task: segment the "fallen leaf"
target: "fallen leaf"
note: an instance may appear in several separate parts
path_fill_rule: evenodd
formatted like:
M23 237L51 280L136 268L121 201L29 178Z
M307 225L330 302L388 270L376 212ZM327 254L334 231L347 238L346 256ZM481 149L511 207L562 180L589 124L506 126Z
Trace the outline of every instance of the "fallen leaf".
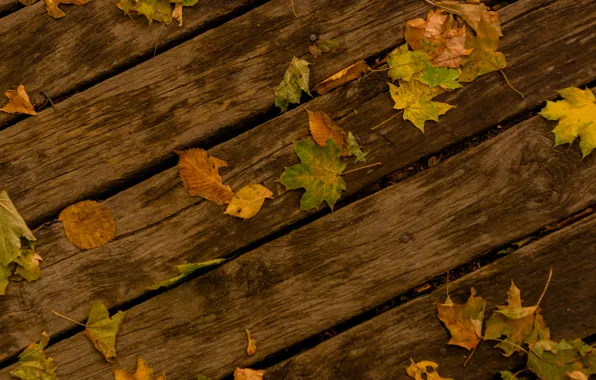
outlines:
M572 373L579 372L587 377L596 373L596 350L579 339L571 341L562 340L559 343L548 340L544 340L531 344L527 362L527 368L533 372L542 380L558 380L568 378L567 374Z
M409 367L406 368L406 373L412 378L416 380L454 380L450 378L444 378L440 376L437 370L438 364L434 362L430 361L423 361L416 363L412 362ZM425 377L422 376L425 375Z
M348 155L349 156L354 156L356 157L355 162L366 162L366 160L365 156L369 154L369 151L363 152L352 132L349 132L347 137Z
M312 112L306 109L309 119L309 126L311 134L316 143L321 146L324 146L329 137L333 139L340 150L342 156L348 155L348 149L346 141L346 134L344 130L324 112Z
M454 304L448 296L445 304L438 305L438 314L439 318L445 325L451 333L451 338L448 344L461 346L469 350L474 349L480 341L482 336L482 325L486 303L481 297L477 296L474 288L471 288L471 294L466 304L460 305Z
M103 205L94 201L82 201L66 208L61 212L58 219L63 222L66 235L71 242L76 246L82 249L89 249L101 246L112 240L115 236L116 226L114 219L107 208Z
M506 61L504 55L500 52L496 51L499 43L497 30L483 17L480 21L475 42L475 47L471 54L464 63L462 71L459 78L460 82L471 82L479 76L495 71L500 70L506 67Z
M5 295L6 289L9 283L9 278L12 274L12 270L10 268L0 265L0 295Z
M103 303L99 302L95 302L91 308L84 333L91 341L97 350L105 357L106 361L111 362L116 358L116 351L115 347L118 330L125 316L125 312L119 311L111 317L107 309Z
M154 21L162 22L168 25L172 22L172 8L168 0L119 0L116 6L124 12L124 13L132 18L131 12L133 12L144 15L150 24ZM183 1L182 5L185 5Z
M49 15L54 18L60 18L65 16L65 13L57 5L63 4L86 5L90 0L44 0L46 10Z
M181 3L176 3L174 9L172 13L172 18L177 21L178 21L180 27L181 26L183 25L183 21L182 8L183 7Z
M247 329L245 329L247 336L248 343L247 344L247 355L250 356L254 355L256 352L256 343L255 339L253 339L251 334L249 330Z
M515 380L518 378L512 372L508 371L499 371L502 380Z
M309 46L309 52L316 58L320 57L324 53L331 52L335 52L339 47L339 42L335 40L331 39L332 40L320 40Z
M334 140L330 138L323 147L319 146L312 139L305 139L294 142L294 149L301 162L301 163L286 168L279 180L288 190L292 190L300 188L307 189L300 201L301 210L306 210L319 207L324 200L332 210L342 191L347 189L341 174L347 165L340 160L340 150Z
M0 194L0 266L5 267L21 254L22 247L21 242L21 238L25 239L30 247L36 239L24 220L9 197L7 191L3 189Z
M444 89L449 90L459 88L463 86L456 81L459 76L459 71L454 69L444 68L437 68L430 66L424 70L422 75L415 78L420 82L429 86L430 87L440 87Z
M226 162L209 155L204 149L190 149L186 151L177 151L179 158L178 168L181 179L189 195L202 197L219 205L227 204L233 199L234 194L230 187L222 183L222 178L219 174L219 168L227 166Z
M556 91L563 97L563 100L555 101L548 101L545 107L540 111L540 115L549 120L559 120L559 122L552 132L555 134L555 146L569 143L573 143L576 138L580 136L580 148L584 158L589 155L596 146L596 100L594 95L588 87L584 90L574 87L571 87Z
M302 92L303 91L312 96L309 89L309 79L310 71L308 67L309 63L306 61L296 57L294 57L284 75L282 82L274 89L275 99L275 105L282 110L280 112L285 112L289 104L299 104Z
M200 269L205 268L210 266L219 265L227 260L224 258L220 258L197 263L191 263L187 264L177 265L176 268L180 274L172 278L162 281L147 288L147 290L155 290L162 287L169 287L177 283L184 278L197 271Z
M230 215L244 219L248 219L256 215L260 210L266 198L273 198L273 193L263 185L257 184L249 184L240 189L228 205L225 214Z
M349 67L345 68L328 78L316 85L312 90L316 92L321 95L326 93L351 81L356 79L370 71L370 67L363 60L357 62Z
M484 17L496 31L498 37L503 36L500 26L499 16L498 12L490 11L488 7L482 3L478 4L470 4L460 3L456 1L445 1L441 2L437 2L436 5L444 8L462 17L465 22L475 31L478 33L481 28L480 23Z
M41 271L39 265L40 261L43 259L38 255L31 249L23 249L22 252L22 256L15 258L14 263L17 264L16 269L14 274L20 276L29 282L35 281L41 277Z
M165 372L159 375L154 379L153 374L154 371L149 365L143 358L139 356L137 360L137 368L133 376L124 370L120 369L113 369L114 380L166 380Z
M5 95L9 101L0 111L3 111L7 113L22 113L32 115L37 115L37 114L23 85L19 85L16 90L6 90Z
M387 75L394 81L398 80L409 81L413 75L424 70L426 67L432 65L428 54L422 51L410 51L407 44L404 44L389 53L387 57L387 62L390 68Z
M45 355L44 350L49 341L49 336L46 332L42 332L42 337L39 343L33 343L26 348L19 356L19 360L16 369L10 372L12 376L25 380L57 380L58 378L56 372L57 367L54 359Z
M265 372L264 370L255 370L247 368L241 369L243 368L236 368L234 371L234 380L262 380Z
M570 378L568 379L577 380L589 380L587 376L583 373L579 371L575 371L571 372L568 372L567 375Z
M456 69L460 67L466 57L473 53L474 48L466 48L466 43L468 36L465 27L449 29L443 36L442 47L439 54L432 60L432 64L437 67L451 68Z

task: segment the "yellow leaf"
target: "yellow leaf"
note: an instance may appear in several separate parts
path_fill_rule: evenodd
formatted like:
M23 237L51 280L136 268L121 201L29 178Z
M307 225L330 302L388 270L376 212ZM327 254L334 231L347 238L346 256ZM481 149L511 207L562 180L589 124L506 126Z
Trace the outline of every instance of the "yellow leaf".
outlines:
M487 18L488 14L483 14L478 25L477 35L475 41L475 47L471 54L466 60L459 78L459 82L470 82L474 80L479 76L505 68L507 64L505 57L502 53L497 51L499 43L499 30L494 27Z
M366 62L362 60L348 67L343 69L335 74L316 85L312 90L316 92L321 95L326 93L330 91L335 88L339 87L369 72L370 68L366 63Z
M110 241L115 237L116 225L114 220L108 209L100 203L93 201L83 201L67 207L60 214L58 219L63 222L66 235L71 242L76 246L82 249L89 249L98 247L103 245Z
M165 373L163 373L155 378L153 376L153 370L143 358L139 356L138 359L136 372L132 375L128 373L124 370L118 369L114 369L113 372L115 380L166 380Z
M116 338L121 324L125 316L125 312L119 311L110 318L109 312L105 305L98 301L92 305L84 333L90 340L98 351L105 357L106 361L111 362L116 358Z
M232 199L227 208L225 214L234 216L245 219L251 218L259 212L266 198L272 198L273 194L271 191L262 185L258 184L249 184L240 189Z
M89 0L44 0L46 10L49 15L54 18L60 18L65 16L65 13L57 6L60 4L67 4L82 5L87 4Z
M4 95L9 99L9 103L2 108L0 110L9 113L22 113L32 115L37 115L37 114L32 105L23 85L19 85L16 90L7 90Z
M480 341L482 334L482 325L486 303L481 297L477 297L473 287L470 296L465 305L458 305L453 303L448 296L445 304L438 305L438 315L440 320L444 323L451 333L451 338L448 344L461 346L469 350L474 349Z
M344 156L348 154L346 139L347 138L346 133L341 127L326 114L323 112L312 112L308 110L307 111L309 118L309 125L311 134L316 143L321 146L324 146L329 138L333 138L341 152L341 156Z
M416 363L412 362L409 367L406 368L407 375L416 380L454 380L450 378L444 378L440 376L437 370L438 366L435 362L429 361L423 361ZM427 375L424 378L423 375ZM430 366L430 370L428 369Z
M227 166L226 162L217 158L208 155L206 151L202 149L191 149L186 151L177 151L180 158L178 165L179 174L184 185L189 195L202 197L219 205L227 204L234 198L234 194L230 187L222 183L222 178L218 173L219 168Z
M255 339L253 339L251 334L249 330L247 329L245 329L247 336L248 343L247 346L247 355L250 356L254 355L256 352L256 343Z
M247 368L244 369L240 368L236 368L234 371L234 380L262 380L265 372L264 370L255 370Z
M172 13L172 18L177 21L179 22L179 26L181 26L183 25L183 21L182 8L183 8L181 3L176 3L174 9Z

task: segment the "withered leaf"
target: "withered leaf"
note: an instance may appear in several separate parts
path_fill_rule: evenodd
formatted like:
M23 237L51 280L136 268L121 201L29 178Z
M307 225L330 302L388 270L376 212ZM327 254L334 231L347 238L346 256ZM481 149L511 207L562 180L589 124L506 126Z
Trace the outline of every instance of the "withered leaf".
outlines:
M349 156L354 156L356 157L355 162L366 162L366 155L368 155L370 151L366 151L364 152L362 151L360 146L356 139L352 133L353 132L349 132L347 137L348 153Z
M22 256L15 258L14 262L17 266L14 274L20 276L29 282L37 280L41 277L41 270L39 266L40 261L43 259L31 249L23 249L22 252Z
M438 364L434 362L430 361L423 361L416 363L412 360L412 362L409 367L406 368L406 373L412 378L416 380L454 380L450 378L444 378L439 375L438 370Z
M497 30L488 21L484 15L480 21L478 27L477 36L475 42L475 47L471 54L465 62L459 78L460 82L471 82L479 76L495 71L500 70L506 67L506 61L504 55L500 52L496 51L499 43Z
M240 189L228 205L225 214L230 215L244 219L248 219L256 215L260 210L266 198L273 198L273 193L263 185L257 184L249 184Z
M317 41L309 47L309 52L316 58L320 57L324 53L331 52L335 52L339 47L339 42L335 40L331 39L332 40L321 40Z
M46 357L44 350L49 342L49 336L46 332L42 332L42 337L39 343L32 343L20 354L17 368L11 372L11 375L22 380L58 380L56 373L57 365L52 357Z
M251 332L247 329L245 329L247 337L247 342L248 340L247 347L247 355L250 356L254 355L256 352L256 341L252 336Z
M324 146L329 138L333 139L340 150L342 156L346 156L348 152L346 140L347 136L345 131L333 120L324 112L306 110L309 118L309 126L311 134L316 143L321 146Z
M471 288L471 294L466 304L460 305L454 304L448 295L445 304L438 305L438 314L439 318L449 330L451 334L451 338L448 344L461 346L469 350L474 349L480 341L482 336L482 325L486 303L481 297L477 296L474 288Z
M557 380L569 378L569 373L579 372L588 377L596 373L596 349L586 344L580 339L569 341L563 339L559 343L548 340L543 340L530 344L530 351L528 355L527 368L535 373L541 380Z
M95 302L91 308L84 333L88 337L95 347L105 358L108 362L112 362L116 357L116 337L120 326L125 316L125 312L119 311L111 317L107 309L103 303L99 302Z
M172 13L172 18L177 21L178 21L180 27L181 26L183 25L183 20L182 9L183 7L181 3L176 3L174 9Z
M0 111L8 113L22 113L32 115L38 115L31 103L28 95L23 85L19 85L16 90L6 90L5 95L9 101Z
M480 26L481 19L485 18L496 31L498 37L503 36L500 26L499 16L498 12L490 11L488 7L482 3L476 4L467 4L454 1L442 1L435 4L446 9L462 17L465 22L475 31L478 33Z
M363 60L357 62L349 67L345 68L328 78L316 85L312 90L316 92L321 95L326 93L351 81L356 79L370 71L370 67Z
M312 96L309 89L310 71L308 67L309 63L302 59L295 57L294 56L289 66L284 75L282 82L274 89L275 101L275 105L280 108L281 112L285 112L290 104L299 104L302 92L304 92Z
M234 371L234 380L263 380L263 378L265 371L263 370L255 370L247 368L236 368Z
M139 356L137 360L137 368L135 373L131 375L124 370L120 369L113 369L114 380L166 380L165 372L154 378L153 374L154 370L149 365L143 358Z
M60 18L65 16L65 13L57 5L63 4L86 5L90 0L44 0L46 10L49 15L54 18Z
M235 195L229 186L222 183L222 178L219 174L219 168L227 166L226 162L209 155L204 149L190 149L186 151L177 151L179 158L178 168L181 179L189 195L202 197L215 203L221 205L229 203Z
M101 246L112 240L115 236L116 226L114 219L108 209L100 203L93 201L82 201L66 208L61 212L58 219L63 222L66 235L71 242L76 246L82 249L89 249Z
M128 16L132 17L131 12L141 14L145 16L150 24L154 21L162 22L168 25L172 22L172 8L168 0L119 0L117 7L123 11ZM181 5L185 5L183 1Z

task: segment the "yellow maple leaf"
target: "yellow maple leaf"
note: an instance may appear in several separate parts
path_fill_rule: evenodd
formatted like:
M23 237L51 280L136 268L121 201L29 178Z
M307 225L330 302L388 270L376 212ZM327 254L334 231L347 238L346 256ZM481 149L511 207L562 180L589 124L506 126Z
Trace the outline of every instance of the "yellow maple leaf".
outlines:
M438 305L438 315L440 320L444 323L451 333L451 338L447 344L457 345L471 350L475 348L481 340L482 332L482 325L486 303L481 297L477 296L474 288L471 288L471 294L466 304L460 305L454 304L448 296L445 304Z
M409 367L406 368L406 373L412 378L416 380L454 380L450 378L444 378L440 376L437 370L438 364L434 362L430 361L423 361L416 363L412 359ZM424 374L427 377L423 377ZM430 366L431 370L428 369Z
M346 141L346 132L333 120L324 112L312 112L306 109L309 119L309 126L311 134L316 143L321 146L324 146L329 138L331 138L335 141L337 146L340 150L342 156L348 155L348 149Z
M46 10L49 15L54 18L60 18L65 16L65 13L57 6L60 4L66 4L83 5L87 4L90 0L44 0Z
M71 242L76 246L82 249L89 249L101 246L112 240L115 236L116 226L114 219L108 209L103 205L94 201L82 201L66 208L61 212L58 219L63 222L66 235Z
M19 85L16 90L7 90L4 95L9 99L9 103L4 106L0 111L3 111L7 113L22 113L32 115L37 115L35 110L30 101L30 99L23 85Z
M265 372L264 370L255 370L248 368L236 368L234 371L234 380L262 380Z
M114 369L113 372L115 380L166 380L165 372L155 378L153 376L153 370L143 358L139 356L137 362L137 368L134 374L131 375L124 370L118 369Z
M234 194L230 187L222 183L222 178L218 173L219 168L227 166L226 162L217 158L208 155L206 151L202 149L191 149L186 151L177 151L180 158L178 166L179 174L184 185L189 195L202 197L219 205L227 204L234 198Z
M570 145L578 136L580 139L580 146L583 157L588 156L596 146L596 100L594 95L590 89L581 90L575 87L571 87L556 91L565 99L558 101L547 101L547 105L541 110L540 115L549 120L559 120L559 122L552 132L555 134L555 146L569 143Z
M249 184L240 189L232 199L228 205L225 214L234 216L245 219L251 218L259 212L266 198L273 198L273 193L263 185L257 184Z

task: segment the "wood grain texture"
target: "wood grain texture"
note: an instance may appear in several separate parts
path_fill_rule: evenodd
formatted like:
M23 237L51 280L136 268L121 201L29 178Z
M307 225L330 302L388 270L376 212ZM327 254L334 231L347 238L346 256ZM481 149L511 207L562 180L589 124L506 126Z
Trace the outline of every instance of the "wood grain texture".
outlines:
M20 4L18 0L0 0L0 17L3 17L24 7Z
M173 265L219 257L242 248L307 217L314 213L297 213L300 191L288 192L265 204L263 209L254 219L243 221L223 215L224 208L188 197L173 168L107 200L105 204L112 212L117 222L117 239L103 247L82 253L65 239L60 223L44 229L38 235L38 251L45 259L43 266L44 278L36 283L11 285L7 297L0 299L0 329L7 333L0 343L0 352L6 355L16 352L38 336L45 328L54 333L70 327L67 322L55 318L47 311L53 307L78 319L84 319L89 299L102 299L110 305L116 305L139 296L146 287L171 275ZM511 111L533 106L551 93L542 89L545 80L558 88L587 81L593 70L589 65L583 72L579 69L569 73L570 79L556 75L532 77L530 100L520 106L517 98L498 77L484 77L461 92L466 102L458 103L458 94L451 95L461 111L428 128L427 138L409 124L398 122L396 127L383 129L382 134L370 134L369 128L389 116L391 107L389 97L385 92L385 76L372 76L316 99L308 107L327 112L344 127L362 138L366 148L371 148L370 162L383 161L384 166L346 177L350 194L394 170L461 139L497 123ZM275 181L286 166L297 162L289 141L308 135L308 119L304 110L298 109L287 113L255 129L210 150L212 155L227 160L230 166L223 170L224 180L235 190L248 183L263 182L275 192ZM513 12L516 8L508 7L510 16L521 21L504 25L506 34L515 35L518 28L526 29L528 22L540 23L548 21L557 14L573 14L574 5L570 2L558 2L555 8L545 6L525 17ZM508 56L517 63L511 69L511 77L520 69L516 77L533 70L533 64L549 57L555 62L564 62L566 55L558 47L566 40L562 39L548 48L535 50L536 58L527 57L527 67L520 58L526 55L525 50L508 47ZM580 163L579 149L574 148L558 148L553 157L573 157ZM495 98L502 99L502 111L489 114L483 106ZM529 49L537 36L527 32L527 40L514 40ZM569 209L552 210L554 220L564 217ZM595 158L589 157L582 163L591 164ZM130 276L130 267L135 267L136 276ZM523 0L514 6L527 4Z
M266 379L396 379L406 378L405 369L410 363L410 357L416 361L429 360L437 362L442 376L463 380L468 379L495 379L494 371L507 370L514 372L524 367L526 356L516 355L505 359L501 350L492 348L497 342L482 342L467 367L462 366L465 357L470 353L463 348L446 345L450 335L437 318L436 305L445 301L446 288L442 287L431 294L384 313L343 333L304 353L298 355L266 371ZM545 297L541 303L542 313L550 329L553 340L581 338L596 333L596 264L593 259L596 253L596 215L585 219L525 247L511 255L492 264L449 285L449 293L455 302L465 302L471 286L487 301L486 320L498 306L505 304L506 294L512 279L521 290L525 306L535 305L543 290L549 267L553 268L554 275Z
M386 301L424 281L477 258L489 250L527 235L593 203L596 198L596 160L589 157L582 161L573 150L563 153L552 150L551 125L540 117L535 117L411 179L356 202L241 256L218 269L130 309L118 340L118 349L123 365L132 367L138 353L157 367L166 369L173 379L187 379L197 372L217 378L227 374L236 366L245 366ZM127 294L131 269L139 277L150 277L148 265L160 266L164 263L154 257L161 249L159 236L154 236L151 247L146 239L133 242L120 241L122 247L80 257L74 262L63 261L54 264L46 279L53 286L47 293L35 283L22 290L35 293L34 309L41 310L56 308L81 320L93 296L81 292L91 284L112 305L116 295ZM82 334L54 345L49 351L61 365L59 369L61 377L109 379L109 369ZM250 329L258 343L257 354L247 359L244 328ZM47 326L52 333L66 324L46 314ZM218 238L225 241L235 230L218 230ZM77 291L64 298L64 291L56 293L67 284ZM125 251L136 243L145 245L131 256ZM104 271L101 261L117 261L118 265ZM15 339L17 329L6 338ZM68 308L74 304L80 305L76 311ZM77 266L79 270L72 272L67 268Z
M4 46L0 53L0 90L2 94L8 89L24 84L34 105L41 106L47 101L41 90L52 98L58 99L79 90L79 88L108 78L119 71L152 57L156 44L158 49L194 35L239 12L264 2L266 0L203 0L196 6L184 9L184 27L179 27L175 22L166 27L157 22L149 26L144 16L131 19L115 6L118 1L104 0L94 0L83 6L60 5L66 14L64 18L54 19L47 15L43 0L4 18L0 24L0 46ZM0 113L0 126L14 119L16 115ZM60 112L65 109L60 105L56 110Z

